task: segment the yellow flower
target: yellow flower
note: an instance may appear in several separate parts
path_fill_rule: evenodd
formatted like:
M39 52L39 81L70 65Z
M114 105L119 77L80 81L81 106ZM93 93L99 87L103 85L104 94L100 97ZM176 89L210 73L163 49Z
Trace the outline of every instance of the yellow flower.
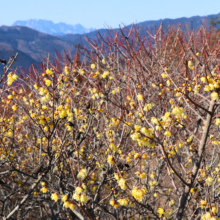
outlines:
M8 86L12 85L13 81L13 79L9 78L7 81L7 85L10 85Z
M138 201L140 202L143 200L145 193L146 195L147 190L144 186L142 189L138 189L138 187L134 186L131 192L132 196Z
M173 206L175 203L173 199L169 202L169 206Z
M76 187L75 192L75 193L79 194L83 192L83 189L80 187Z
M213 178L209 176L206 180L207 185L209 186L213 185Z
M182 119L185 115L184 112L184 108L180 107L175 107L174 109L173 107L172 114L174 114L176 116L182 117Z
M43 182L40 184L44 187L47 185L45 184L47 183Z
M79 194L75 192L73 195L73 199L77 200L78 202L80 199L80 194Z
M51 199L55 201L56 202L57 202L59 198L57 193L53 193L51 196Z
M38 196L40 194L38 192L34 192L34 196Z
M64 71L66 74L69 74L69 67L67 66L65 66Z
M220 99L219 98L218 93L216 92L212 92L211 95L211 99L216 100Z
M63 196L62 197L62 201L64 202L69 198L67 197L69 196L65 195Z
M196 56L200 56L200 53L198 52L197 51Z
M115 201L116 200L110 200L109 204L112 206L114 206L116 204Z
M17 109L17 105L13 105L12 107L13 111L16 111Z
M118 182L119 187L120 186L122 190L125 190L127 188L125 179L121 178L120 179Z
M110 143L109 148L115 152L117 149L117 148L114 143Z
M139 94L138 93L137 98L139 101L143 101L143 95L141 94Z
M140 180L141 179L142 179L146 178L147 174L143 172L139 175Z
M131 135L132 140L134 140L134 141L141 137L141 134L140 133L136 133L136 132L132 134Z
M205 200L201 200L200 203L200 205L202 208L207 205L207 201Z
M83 193L80 197L80 202L83 203L87 203L88 199L86 195L84 194Z
M12 95L8 95L7 99L8 98L10 100L14 97Z
M42 189L41 187L41 191L44 193L47 193L48 189L47 187L43 187Z
M203 220L216 220L216 218L212 217L210 213L208 212L205 213L205 214L201 216L201 219ZM213 219L213 218L214 218L215 219Z
M163 215L164 211L164 209L162 208L158 208L157 212L159 215Z
M66 110L62 110L59 114L59 116L62 120L65 116L66 118Z
M109 155L107 159L107 162L110 164L114 164L114 159L112 155Z
M193 69L194 65L192 61L190 59L188 62L188 67L191 69Z
M169 138L171 136L171 132L167 130L168 131L165 131L164 135Z
M170 81L172 80L167 80L167 82L166 82L168 86L170 86L172 82Z
M149 111L154 105L154 103L146 103L144 107L144 111Z
M217 210L216 206L213 206L211 210L213 214L216 214L217 212Z
M51 84L51 80L47 79L46 81L45 79L45 84L46 86L50 86Z
M83 69L79 69L79 72L82 76L84 74L84 70Z
M151 120L152 123L155 124L159 124L159 123L156 117L152 117Z
M209 85L206 85L204 89L204 91L210 91L211 89Z
M77 176L79 178L83 180L84 180L87 175L87 170L86 169L82 169L82 171L81 169Z
M126 198L122 198L124 199L119 199L118 202L121 206L127 206L128 204L128 199Z
M164 72L161 74L162 78L167 78L168 77L167 73Z
M96 65L95 64L91 64L91 69L95 69Z
M121 176L117 173L114 173L114 176L117 181L119 181L120 177Z
M13 74L11 78L15 81L19 78L18 77L16 74Z
M70 204L68 200L64 201L63 207L65 208L69 208L69 206Z
M52 69L47 69L46 72L46 74L51 75L53 74Z
M206 77L201 77L200 79L204 84L206 81Z
M74 202L69 202L69 207L72 211L75 207L74 204L72 203Z

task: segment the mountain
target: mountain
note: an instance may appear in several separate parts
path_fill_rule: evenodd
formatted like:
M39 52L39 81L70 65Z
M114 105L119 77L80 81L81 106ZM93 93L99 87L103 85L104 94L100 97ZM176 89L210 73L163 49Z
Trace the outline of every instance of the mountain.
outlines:
M75 45L80 44L86 46L90 45L87 43L85 34L69 34L56 36L43 33L33 29L33 25L31 28L19 26L0 26L0 58L3 59L8 60L11 55L17 52L19 53L18 58L13 66L14 67L22 66L24 69L32 64L40 66L39 65L43 58L48 56L48 52L50 53L50 57L56 56L55 51L62 54L65 51L69 51L73 55L75 51ZM220 16L220 13L215 15L201 16L196 16L188 18L168 19L162 19L155 21L145 21L134 25L144 31L145 29L150 30L153 32L155 27L159 28L162 21L164 30L171 24L175 26L181 25L182 29L186 28L186 24L188 24L189 29L195 29L206 22L208 26L212 18L215 23L216 20L216 28L220 28L220 24L218 24L218 20ZM103 36L110 34L111 35L114 31L118 31L119 29L110 30L106 29L99 29L98 32ZM97 35L97 31L92 31L86 34L90 41L96 40ZM38 20L43 22L45 28L48 23L48 30L52 31L50 24L54 25L53 22L46 21L46 23L42 20ZM68 29L61 29L57 30L54 29L54 33L66 33ZM3 73L3 65L0 64L0 75L4 74ZM63 23L60 25L64 24L63 27L69 26ZM131 24L126 27L130 28ZM30 21L37 21L37 20L29 20Z
M56 55L55 50L59 53L63 53L65 49L65 51L69 50L72 55L75 49L73 44L66 42L55 36L50 35L43 33L37 31L26 27L16 26L8 27L10 26L0 26L0 58L3 59L8 60L11 55L17 52L19 53L18 57L13 67L21 66L25 68L25 67L29 66L33 63L38 65L43 58L48 56L49 52L52 58ZM3 67L0 63L0 75L4 74L3 73Z
M61 22L56 24L51 21L39 19L29 19L31 20L22 21L18 21L14 22L12 26L21 26L28 27L47 34L54 35L76 34L81 34L88 33L95 30L94 28L87 29L80 24L72 25Z
M156 28L158 29L160 26L162 22L163 24L163 30L167 30L166 29L169 25L173 25L175 27L179 27L177 26L181 25L181 30L186 30L186 29L188 25L189 30L195 30L203 24L209 28L211 27L210 24L211 21L216 22L216 24L215 28L220 28L220 13L216 14L214 14L206 16L198 16L188 17L190 18L184 17L175 19L171 19L167 18L166 19L154 20L146 21L135 24L136 27L141 29L141 33L146 33L145 30L146 29L151 31L151 33L154 33ZM74 44L75 42L79 43L79 37L81 35L77 35L67 34L68 35L59 36L59 38L67 42L72 43ZM113 32L112 30L102 29L98 29L100 30L90 32L87 35L89 39L95 39L97 32L98 31L102 36L110 34ZM127 26L127 28L131 28L132 24L131 24ZM114 31L118 31L120 29L116 28Z
M203 24L203 25L207 25L208 28L210 26L210 22L211 20L218 21L218 20L220 21L220 13L216 14L215 14L204 16L198 16L188 17L190 18L185 17L174 19L169 19L169 18L157 20L153 20L141 22L137 24L137 25L143 29L146 28L148 29L153 28L159 28L161 24L162 21L164 28L166 28L170 25L178 26L181 25L181 28L182 30L187 27L186 26L187 24L190 29L195 30ZM218 23L216 24L216 28L220 28L220 22ZM126 26L128 27L128 28L132 26L130 25Z

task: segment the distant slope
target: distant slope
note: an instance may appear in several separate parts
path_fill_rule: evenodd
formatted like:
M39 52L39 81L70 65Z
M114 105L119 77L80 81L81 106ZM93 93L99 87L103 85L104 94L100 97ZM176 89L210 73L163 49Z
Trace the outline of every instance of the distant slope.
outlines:
M183 28L187 25L188 25L190 29L194 29L194 30L203 24L205 24L208 26L209 26L209 22L211 18L218 18L220 22L220 13L217 14L214 14L206 16L198 16L188 17L190 18L184 17L175 19L171 19L167 18L167 19L154 20L142 22L138 23L137 25L142 27L143 28L148 28L153 27L159 28L162 21L164 27L168 27L171 24L177 26L181 25L181 28ZM216 28L220 28L220 24L219 23L216 27ZM128 25L129 28L132 25Z
M41 61L43 57L47 57L48 51L52 57L55 55L55 50L61 54L65 49L67 52L68 48L72 54L74 51L74 46L70 43L66 42L55 36L48 35L26 27L14 26L15 27L1 26L0 29L0 58L8 60L9 57L17 52L19 53L19 55L15 66L21 66L25 68L33 63L37 64ZM0 66L1 75L3 70L1 65Z
M76 34L81 34L88 33L95 30L95 29L92 28L88 29L84 27L80 24L72 25L61 22L56 24L51 21L39 19L29 19L31 20L22 21L18 21L14 22L12 26L21 26L28 27L47 34L54 35Z
M154 20L142 22L135 24L136 27L140 27L143 32L145 28L146 29L149 30L154 31L155 29L160 27L161 23L163 23L163 29L165 30L169 25L173 25L177 27L180 25L182 30L185 28L186 30L186 24L190 30L194 30L201 26L203 24L208 26L206 27L210 27L209 22L211 18L218 18L219 22L220 20L220 12L219 14L215 14L206 16L195 16L187 18L185 17L175 19L171 19L167 18L167 19ZM79 36L76 35L68 34L69 35L59 36L62 40L75 44L75 43L79 43ZM97 31L99 31L101 35L107 35L110 31L106 29L101 29L89 33L85 35L87 35L89 39L95 39L97 34ZM216 24L216 28L220 28L220 24ZM131 24L127 26L129 28L133 25ZM119 29L117 28L113 31L118 31Z
M75 50L75 45L82 44L87 47L88 45L85 34L69 34L61 36L54 36L43 33L30 28L19 26L0 26L0 58L8 60L9 57L17 52L19 53L18 59L15 63L14 67L19 66L26 67L32 64L39 64L43 57L47 57L48 51L53 58L55 54L55 50L61 54L64 50L69 50L73 54ZM168 19L163 19L155 21L147 21L136 24L135 25L143 30L148 29L154 30L155 26L158 29L162 21L163 25L163 29L167 28L170 24L178 26L180 23L183 29L187 23L190 29L195 29L207 20L207 25L209 25L209 20L215 17L220 18L220 13L215 15L201 16L196 16L188 18ZM114 31L118 31L118 29L110 30L104 29L100 29L99 32L102 36L108 35ZM86 34L90 41L96 40L97 31L93 31ZM0 74L4 73L3 72L3 67L0 63ZM215 27L220 28L219 24ZM128 24L128 28L132 27Z
M0 58L8 61L9 57L18 53L19 55L15 62L14 61L13 68L14 68L22 66L23 67L27 67L31 65L32 64L39 66L40 62L32 58L23 52L19 50L16 48L14 48L10 45L6 43L0 43ZM0 75L3 75L4 71L4 67L1 63L0 65Z

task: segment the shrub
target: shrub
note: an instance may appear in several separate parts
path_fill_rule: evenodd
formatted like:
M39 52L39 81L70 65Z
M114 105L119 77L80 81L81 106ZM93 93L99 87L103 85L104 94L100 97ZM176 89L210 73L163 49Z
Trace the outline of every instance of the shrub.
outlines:
M7 80L3 84L1 103L1 145L0 149L1 165L1 195L0 208L3 219L15 218L68 219L135 219L139 218L154 219L218 219L219 175L219 126L220 122L218 110L219 104L220 71L219 66L219 41L216 35L202 27L197 31L190 33L181 31L170 26L166 31L157 30L153 36L150 32L143 33L133 26L130 30L125 28L105 37L99 36L96 42L89 42L92 48L80 48L73 58L67 53L63 58L59 56L53 63L47 60L40 73L35 69L30 69L24 74L9 73Z

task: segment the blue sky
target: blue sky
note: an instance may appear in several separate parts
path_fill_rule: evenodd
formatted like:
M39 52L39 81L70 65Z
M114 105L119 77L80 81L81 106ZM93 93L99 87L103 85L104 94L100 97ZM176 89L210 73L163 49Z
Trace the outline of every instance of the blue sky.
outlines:
M108 0L110 1L102 0L0 0L0 25L12 25L17 20L40 19L51 20L55 23L62 22L73 25L79 23L85 27L88 28L92 27L98 29L108 27L116 28L122 23L126 25L133 23L137 23L149 20L156 20L166 18L170 18L189 17L199 15L204 16L202 15L216 14L220 12L220 0Z

